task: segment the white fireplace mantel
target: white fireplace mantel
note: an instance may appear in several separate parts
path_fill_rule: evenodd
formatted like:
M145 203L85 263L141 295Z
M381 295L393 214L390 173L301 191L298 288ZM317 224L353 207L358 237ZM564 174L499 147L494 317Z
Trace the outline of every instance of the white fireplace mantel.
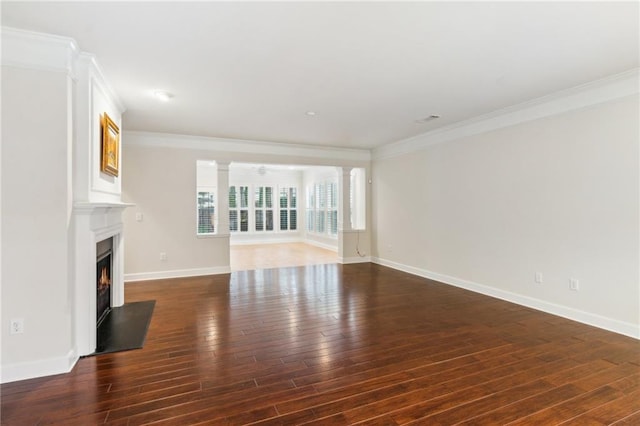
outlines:
M75 253L75 272L74 299L75 309L74 328L75 344L78 357L95 353L97 332L96 327L96 243L109 238L113 238L112 261L112 307L124 305L124 241L122 215L123 209L135 205L121 202L76 202L73 206Z

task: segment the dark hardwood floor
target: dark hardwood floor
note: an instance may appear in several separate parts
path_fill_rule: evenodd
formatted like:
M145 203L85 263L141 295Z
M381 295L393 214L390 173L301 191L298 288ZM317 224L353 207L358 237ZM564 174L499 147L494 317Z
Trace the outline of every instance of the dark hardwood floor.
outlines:
M2 425L62 424L67 425L142 425L238 424L289 425L299 424L338 425L361 423L372 425L423 424L640 425L640 341L372 264L328 265L240 272L227 275L126 284L126 301L158 300L144 349L81 359L70 374L6 384L2 386Z

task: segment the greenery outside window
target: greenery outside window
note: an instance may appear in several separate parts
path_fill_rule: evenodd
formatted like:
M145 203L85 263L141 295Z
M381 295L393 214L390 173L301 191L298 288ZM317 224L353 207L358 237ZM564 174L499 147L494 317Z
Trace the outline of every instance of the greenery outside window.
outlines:
M248 186L229 186L229 226L231 232L249 232L249 190Z
M294 187L281 187L279 197L280 227L281 231L289 230L293 231L297 230L297 189Z
M215 193L207 191L199 191L197 195L198 211L198 227L197 234L200 235L215 234Z
M255 220L255 231L274 231L273 187L263 186L255 187L254 198L255 210L254 208Z

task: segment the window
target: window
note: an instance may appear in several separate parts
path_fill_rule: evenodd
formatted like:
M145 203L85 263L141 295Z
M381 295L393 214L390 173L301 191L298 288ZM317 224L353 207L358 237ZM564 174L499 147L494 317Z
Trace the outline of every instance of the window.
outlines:
M324 182L316 182L307 186L307 231L312 233L323 234L327 234L333 236L337 236L338 204L337 184L334 180Z
M245 185L231 185L229 189L229 222L230 232L245 232L250 234L255 233L286 231L297 231L297 188L293 186L284 186L279 188L275 186Z
M249 232L249 190L248 186L229 186L229 226L231 232Z
M196 232L198 236L215 234L217 226L216 208L217 186L217 168L216 163L212 161L198 160L196 163L196 169L197 173L196 178Z
M198 228L197 233L201 235L204 234L211 234L215 233L215 196L214 192L199 191L197 195L198 211Z
M280 230L282 231L289 230L293 231L297 230L297 189L293 187L281 187L279 196Z
M255 215L255 231L274 231L274 222L273 218L274 214L273 203L273 187L263 186L255 187L254 198L255 207L254 211Z

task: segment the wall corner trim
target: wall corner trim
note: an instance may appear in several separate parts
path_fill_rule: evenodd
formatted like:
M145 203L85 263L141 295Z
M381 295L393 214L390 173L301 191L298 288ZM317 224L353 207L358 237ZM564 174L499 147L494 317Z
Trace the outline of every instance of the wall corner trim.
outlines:
M598 315L538 299L509 292L485 285L442 274L380 258L374 257L371 262L425 278L503 300L558 316L620 334L640 340L640 324L633 324Z
M40 377L48 376L70 372L78 361L79 357L73 348L64 356L57 357L28 362L3 365L0 372L0 383L7 383L21 380L25 380Z
M366 256L362 257L358 256L356 257L341 257L338 259L341 264L347 264L366 263L371 263L372 259L371 256Z
M640 68L635 68L624 72L574 87L549 94L538 98L445 126L441 128L375 148L372 152L372 160L379 160L406 154L424 149L429 146L483 133L529 121L560 114L566 112L633 95L640 92Z
M80 52L78 56L78 62L82 62L87 68L91 70L91 83L96 85L106 93L108 97L115 107L120 113L124 113L126 111L126 107L107 78L95 55L91 53L84 52Z

